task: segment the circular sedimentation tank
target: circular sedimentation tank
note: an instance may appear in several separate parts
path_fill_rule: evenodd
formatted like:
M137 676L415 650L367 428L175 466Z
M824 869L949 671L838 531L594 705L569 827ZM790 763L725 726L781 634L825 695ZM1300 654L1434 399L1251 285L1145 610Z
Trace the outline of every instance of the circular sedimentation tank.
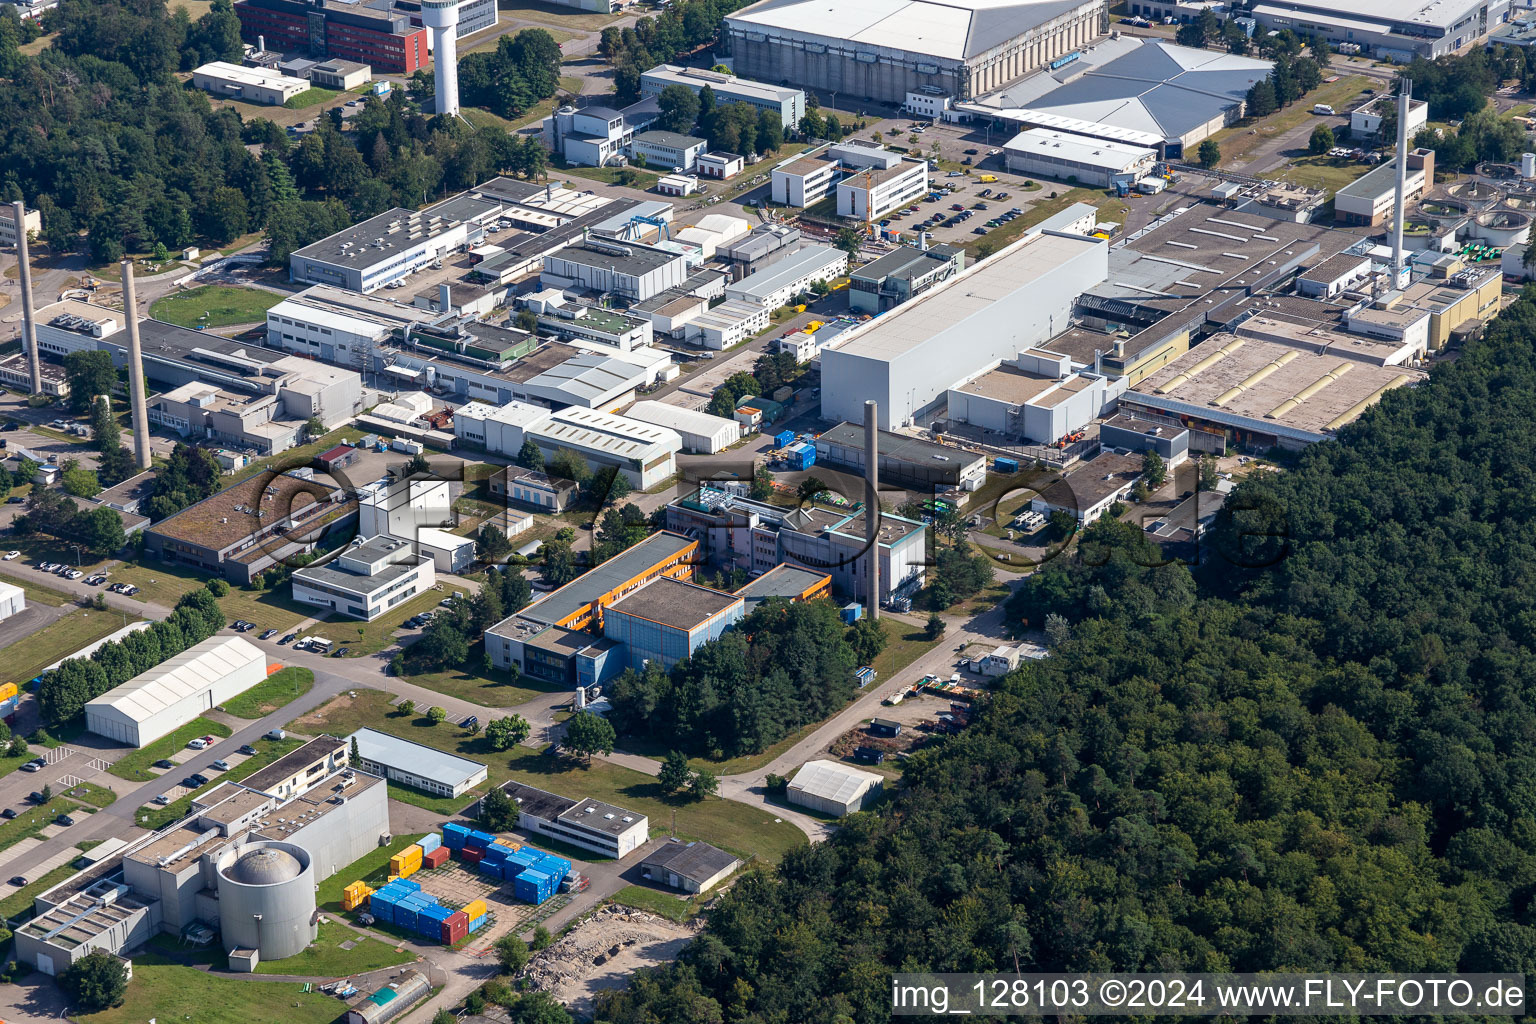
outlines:
M1466 203L1458 200L1446 198L1430 198L1418 204L1421 215L1439 220L1446 219L1457 219L1465 216L1469 210Z
M1509 209L1525 211L1536 211L1536 194L1528 193L1515 193L1507 196L1502 205Z
M1489 161L1478 165L1476 171L1480 176L1495 180L1513 180L1519 177L1519 169L1516 165L1512 164Z
M1450 196L1467 203L1484 203L1492 201L1500 196L1500 191L1488 183L1472 181L1460 183L1449 186L1447 190Z

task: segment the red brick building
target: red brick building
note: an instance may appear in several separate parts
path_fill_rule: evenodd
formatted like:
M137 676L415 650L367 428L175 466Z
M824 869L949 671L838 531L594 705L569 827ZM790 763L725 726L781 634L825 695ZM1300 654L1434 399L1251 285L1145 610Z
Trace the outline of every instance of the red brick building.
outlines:
M408 15L323 0L309 4L303 0L236 0L235 9L240 21L242 37L250 43L265 36L267 49L305 53L317 58L343 59L368 64L378 73L408 74L430 63L426 29L411 26Z

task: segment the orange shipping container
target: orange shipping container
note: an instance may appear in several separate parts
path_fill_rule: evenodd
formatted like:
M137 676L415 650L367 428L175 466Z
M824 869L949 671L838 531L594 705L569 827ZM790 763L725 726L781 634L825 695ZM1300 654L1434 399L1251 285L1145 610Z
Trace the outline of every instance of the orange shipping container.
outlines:
M443 866L449 859L449 851L447 847L439 847L424 855L423 860L423 867L436 869Z
M483 900L477 899L464 906L463 911L468 919L472 921L485 915L487 911L487 906Z

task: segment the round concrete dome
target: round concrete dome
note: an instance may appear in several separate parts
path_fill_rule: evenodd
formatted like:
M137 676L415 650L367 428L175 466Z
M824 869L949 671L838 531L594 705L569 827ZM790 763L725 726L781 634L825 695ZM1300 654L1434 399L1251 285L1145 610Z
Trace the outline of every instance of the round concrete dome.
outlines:
M296 857L282 849L266 847L246 852L225 870L225 875L234 881L248 885L268 885L289 881L299 876L304 869Z

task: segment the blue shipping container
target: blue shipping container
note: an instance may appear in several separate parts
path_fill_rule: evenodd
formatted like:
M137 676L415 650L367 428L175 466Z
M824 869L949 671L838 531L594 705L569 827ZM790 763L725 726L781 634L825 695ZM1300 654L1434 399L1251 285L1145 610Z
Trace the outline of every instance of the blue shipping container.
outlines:
M477 866L479 873L500 879L504 878L504 872L501 864L483 861Z
M572 865L570 860L551 854L546 854L537 867L540 872L550 876L556 880L563 879L565 875L569 873Z
M999 457L994 460L994 467L997 471L1002 472L1013 473L1018 471L1019 467L1017 460L1011 458Z
M840 611L841 620L846 624L852 624L858 621L862 616L863 609L860 604L855 602L844 606Z
M407 878L402 878L391 884L402 887L407 891L412 893L419 892L421 887L420 883Z
M467 837L465 845L475 848L484 848L494 843L495 836L491 834L479 831L471 831Z
M483 915L470 920L468 928L469 932L474 932L484 925L489 919L488 915Z
M420 840L418 845L422 848L423 853L429 853L442 845L442 839L437 833L431 833L426 835Z
M793 431L785 430L775 435L774 442L776 447L783 448L793 443L795 439L795 435Z

